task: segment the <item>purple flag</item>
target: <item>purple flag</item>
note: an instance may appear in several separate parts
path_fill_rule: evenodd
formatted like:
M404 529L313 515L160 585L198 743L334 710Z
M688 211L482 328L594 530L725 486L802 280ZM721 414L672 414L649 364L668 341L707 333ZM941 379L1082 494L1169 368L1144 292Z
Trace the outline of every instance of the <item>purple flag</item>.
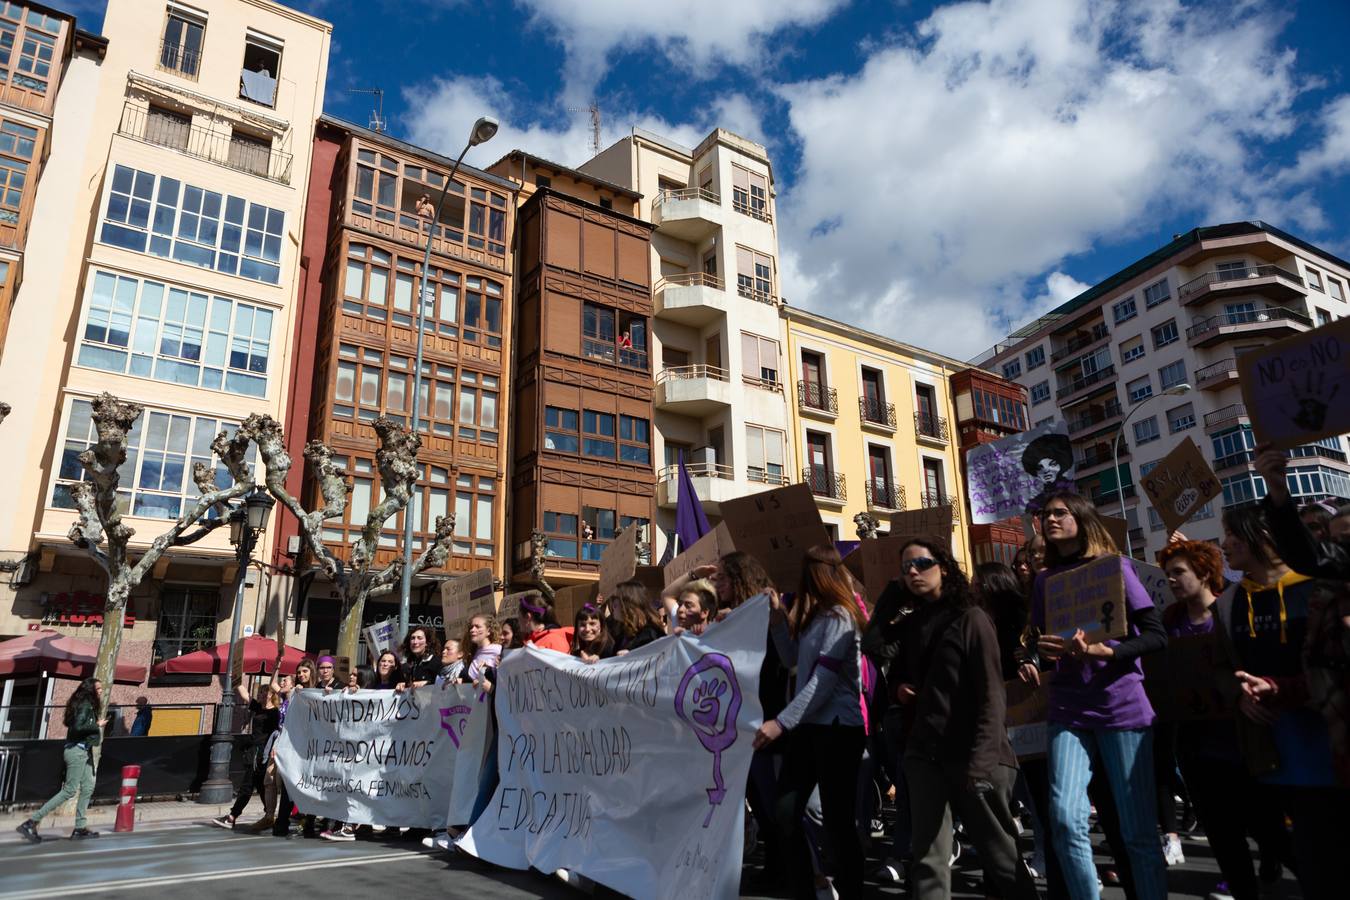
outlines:
M711 530L700 500L695 490L681 451L679 459L678 486L676 520L676 532L679 542L678 550L682 552Z

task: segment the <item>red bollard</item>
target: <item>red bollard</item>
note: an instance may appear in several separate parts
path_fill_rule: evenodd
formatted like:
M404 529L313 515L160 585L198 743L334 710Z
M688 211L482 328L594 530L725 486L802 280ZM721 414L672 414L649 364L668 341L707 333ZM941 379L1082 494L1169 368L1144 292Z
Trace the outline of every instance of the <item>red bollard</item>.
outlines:
M128 832L134 830L134 810L138 779L140 774L140 766L134 765L123 766L119 804L113 832Z

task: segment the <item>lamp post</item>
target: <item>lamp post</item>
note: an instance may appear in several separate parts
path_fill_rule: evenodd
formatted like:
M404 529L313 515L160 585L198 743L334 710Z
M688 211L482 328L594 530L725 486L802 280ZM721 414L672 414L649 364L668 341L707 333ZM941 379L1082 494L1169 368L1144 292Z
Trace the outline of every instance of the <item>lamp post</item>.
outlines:
M1123 488L1119 471L1119 453L1120 443L1123 438L1126 426L1135 413L1144 407L1149 398L1146 398L1131 409L1122 421L1113 441L1113 470L1117 483L1117 488L1121 518L1126 521L1127 554L1133 559L1132 543L1129 539L1128 525ZM1178 396L1186 394L1192 390L1191 384L1182 382L1167 389L1157 396Z
M490 117L480 117L473 125L467 142L445 180L435 205L425 247L418 293L417 339L412 389L412 431L417 434L420 421L420 393L422 373L427 284L434 236L439 225L439 217L450 186L468 150L491 139L499 129L497 119ZM399 617L399 639L407 633L409 621L413 552L412 548L414 531L413 515L415 504L411 499L404 511L404 524Z
M259 535L265 531L274 500L265 489L255 486L245 497L243 503L233 508L229 515L230 541L236 548L237 570L233 587L234 605L225 680L221 704L216 716L211 739L208 775L199 792L198 803L217 805L228 802L235 792L229 771L233 742L233 712L235 701L233 649L240 636L245 575Z

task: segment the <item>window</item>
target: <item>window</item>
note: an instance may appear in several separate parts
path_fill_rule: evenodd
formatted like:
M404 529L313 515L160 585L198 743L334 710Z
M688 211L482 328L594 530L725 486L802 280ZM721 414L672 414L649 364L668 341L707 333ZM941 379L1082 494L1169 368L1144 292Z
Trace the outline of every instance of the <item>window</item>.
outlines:
M56 45L62 24L62 19L47 15L39 9L27 8L16 2L0 3L0 81L8 81L12 87L42 95L47 92L52 79Z
M160 610L153 647L152 665L189 653L212 648L216 643L217 612L220 601L220 592L215 588L166 585L160 591Z
M1329 324L1332 320L1331 315L1325 310L1315 307L1314 309L1316 324L1319 327Z
M646 419L619 414L619 461L650 465L651 457L650 422Z
M1196 426L1196 418L1192 404L1188 403L1166 411L1170 433L1176 433Z
M1054 421L1055 417L1054 415L1038 420L1034 422L1034 427L1038 428L1044 425L1048 424Z
M1022 371L1022 364L1020 359L1014 359L1004 364L1002 368L1002 373L1004 378L1010 380L1014 379L1020 376Z
M18 224L30 165L36 152L37 130L18 123L6 121L0 124L0 223Z
M972 392L975 416L979 420L996 423L1020 430L1026 430L1027 416L1026 406L1019 401L976 388Z
M781 390L779 374L779 346L776 340L742 331L742 358L743 380L750 385L773 390Z
M497 413L499 377L462 368L459 372L457 415L458 425L457 434L460 439L473 441L494 446L498 442ZM447 392L451 389L447 383L438 382L437 387L442 392Z
M1127 395L1130 403L1137 403L1151 396L1153 393L1150 380L1148 376L1144 376L1127 383Z
M734 164L732 168L733 180L733 210L751 216L762 221L770 221L767 206L767 177Z
M599 205L602 209L613 210L613 200L608 197L601 197L599 200Z
M494 552L493 523L497 500L495 482L493 477L460 472L455 479L455 527L451 553L457 556L470 556L480 559L492 559Z
M1257 321L1258 312L1254 303L1249 302L1224 304L1225 324L1243 324Z
M922 462L923 474L923 491L922 504L926 507L935 507L944 505L947 501L942 461L924 457Z
M148 109L148 113L144 135L145 141L180 150L186 150L192 123L191 116L151 104Z
M276 284L280 281L280 257L284 218L283 211L141 171L117 164L109 185L100 240L114 246L168 258L257 281Z
M742 246L737 246L737 275L738 291L740 296L766 303L772 303L774 296L773 273L773 261L771 256L759 252Z
M615 510L583 506L580 517L581 537L581 559L594 562L598 562L608 542L617 536Z
M1036 368L1044 364L1046 360L1045 351L1043 346L1037 346L1026 352L1026 367L1028 371Z
M781 431L756 425L746 424L747 448L747 479L756 482L779 485L786 483L785 472L785 434Z
M462 340L471 343L478 343L488 347L501 348L501 320L503 285L495 281L474 276L464 278L464 300L462 320ZM643 360L642 365L631 367L646 368L645 351L646 347L645 320L639 319L643 324L641 343ZM620 352L620 364L630 365ZM409 292L412 287L412 276L408 275ZM638 345L634 337L634 349Z
M1050 399L1051 392L1048 380L1044 380L1033 386L1030 390L1030 403L1034 406L1044 402Z
M1165 529L1165 525L1160 514L1150 505L1147 510L1150 532L1157 532Z
M333 416L341 418L355 418L372 423L381 414L383 397L382 388L385 372L385 357L382 351L349 344L340 344L338 361L335 378ZM394 399L406 408L406 375L394 392ZM433 383L424 382L428 395L434 392Z
M1137 310L1136 299L1132 296L1118 302L1112 306L1113 315L1115 324L1119 324L1136 316Z
M1254 434L1248 425L1213 436L1211 440L1214 457L1214 468L1220 469L1230 465L1248 461L1254 458L1255 441Z
M1156 416L1151 416L1132 425L1136 444L1141 445L1160 438L1159 426Z
M474 187L470 191L471 201L469 209L468 246L475 249L485 249L499 256L505 254L505 233L506 201L504 195Z
M1186 382L1185 360L1179 360L1159 369L1160 389L1165 390Z
M1145 350L1141 336L1136 336L1125 342L1120 345L1120 351L1122 364L1131 362L1141 358L1145 355Z
M616 456L615 447L615 415L588 410L583 410L582 415L582 455L598 458L614 460Z
M1102 347L1089 356L1084 356L1080 362L1082 376L1086 378L1106 369L1111 366L1111 360L1109 347Z
M1166 278L1144 288L1143 294L1147 308L1151 308L1169 299L1170 295L1168 283Z
M545 511L543 518L543 530L548 538L545 551L547 556L577 558L578 515L574 514L567 514L549 511Z
M869 505L885 508L898 508L899 502L894 494L889 455L886 447L868 444L867 451L868 482L867 487Z
M1175 320L1173 319L1153 328L1151 331L1153 342L1155 349L1159 349L1172 343L1179 339L1179 331Z
M189 16L176 9L167 16L161 47L159 67L196 80L200 67L205 21Z
M244 54L240 77L239 98L274 108L280 67L282 46L281 42L250 30L245 39Z
M1320 292L1323 291L1323 286L1321 276L1319 272L1309 267L1305 267L1306 280L1309 287Z
M1345 298L1342 282L1335 278L1328 276L1327 281L1327 292L1333 299L1344 302Z
M192 291L177 286L96 270L86 307L77 364L107 371L255 397L265 395L274 312L266 307Z
M612 363L617 362L625 367L645 370L648 366L647 323L645 318L625 311L620 311L590 303L583 303L582 344L583 355L589 359ZM616 321L618 325L618 332L616 337Z
M228 152L228 164L235 169L263 177L268 177L271 157L271 142L269 138L262 137L237 129L232 129Z
M1290 493L1298 497L1317 498L1330 497L1340 499L1350 498L1350 478L1341 470L1319 465L1289 467L1286 478Z
M1266 493L1266 485L1264 480L1261 476L1249 473L1245 473L1220 479L1225 507L1250 504L1263 498Z
M578 453L580 448L579 435L579 412L550 406L545 408L545 449L568 453Z
M1219 262L1214 267L1219 281L1229 281L1246 277L1247 267L1245 260Z

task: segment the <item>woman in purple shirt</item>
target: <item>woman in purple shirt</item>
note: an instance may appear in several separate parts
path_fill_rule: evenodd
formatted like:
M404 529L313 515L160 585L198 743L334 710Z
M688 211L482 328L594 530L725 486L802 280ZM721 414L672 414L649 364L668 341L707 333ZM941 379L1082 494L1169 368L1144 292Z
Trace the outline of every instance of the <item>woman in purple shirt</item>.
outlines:
M1158 612L1131 565L1121 559L1129 637L1089 644L1081 628L1070 634L1041 634L1037 645L1040 658L1031 677L1036 680L1045 671L1049 685L1049 750L1051 835L1072 900L1097 900L1099 892L1090 839L1087 787L1096 766L1103 769L1118 807L1120 829L1128 852L1137 897L1141 900L1163 900L1167 895L1166 874L1156 830L1152 744L1153 710L1144 692L1140 655L1166 646L1166 636ZM1091 501L1071 492L1055 492L1047 496L1039 515L1046 544L1046 570L1036 577L1031 613L1037 630L1044 631L1046 620L1044 589L1046 578L1118 551Z

